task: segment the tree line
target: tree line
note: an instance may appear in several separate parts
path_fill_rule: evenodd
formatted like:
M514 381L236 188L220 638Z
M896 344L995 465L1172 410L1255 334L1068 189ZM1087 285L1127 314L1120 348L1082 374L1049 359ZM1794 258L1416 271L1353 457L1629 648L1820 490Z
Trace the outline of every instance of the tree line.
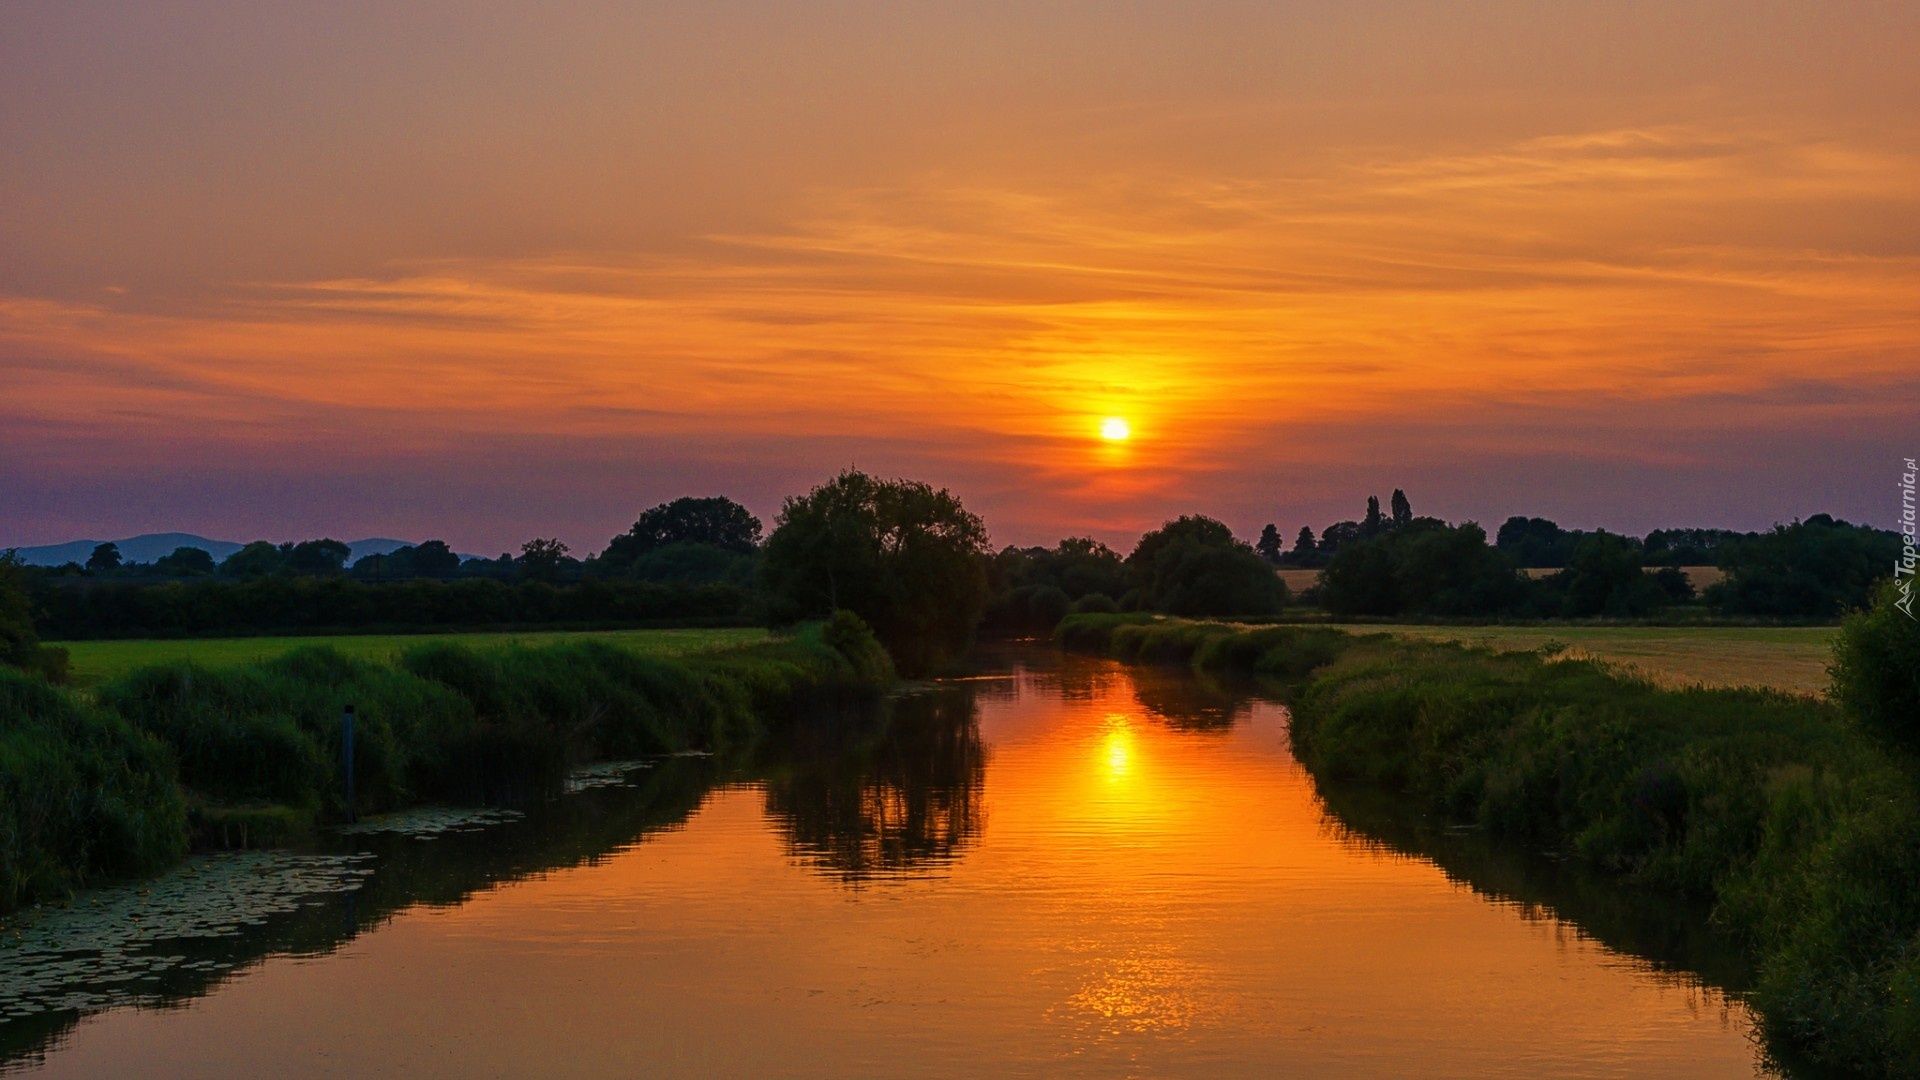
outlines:
M1687 603L1733 615L1825 620L1862 607L1899 550L1896 535L1820 515L1761 533L1663 529L1643 538L1563 529L1546 519L1511 517L1491 541L1481 526L1416 515L1404 491L1394 490L1385 510L1374 496L1359 519L1302 531L1289 551L1271 524L1250 544L1213 517L1186 514L1148 531L1124 554L1091 537L1068 538L1051 547L990 547L985 523L949 492L918 481L880 478L852 469L785 501L770 533L745 507L727 497L681 498L648 509L595 555L577 560L559 540L536 539L497 559L462 559L437 539L347 565L347 545L329 539L247 545L216 565L206 552L185 548L154 563L173 578L155 584L102 545L86 568L37 569L0 561L0 653L17 666L46 662L37 639L508 626L751 622L781 626L846 610L864 618L906 672L930 671L963 653L977 632L1024 633L1049 629L1069 612L1152 611L1185 616L1269 617L1305 604L1339 616L1470 618L1641 617ZM1677 565L1698 565L1708 553L1727 576L1700 596ZM1315 583L1295 596L1275 569L1317 569ZM1522 571L1544 562L1555 573L1532 577Z

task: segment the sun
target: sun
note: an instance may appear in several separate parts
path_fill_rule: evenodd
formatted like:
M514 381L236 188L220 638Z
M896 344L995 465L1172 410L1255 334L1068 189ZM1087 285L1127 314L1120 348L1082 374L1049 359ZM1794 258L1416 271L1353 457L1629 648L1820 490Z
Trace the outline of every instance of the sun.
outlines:
M1101 421L1100 432L1102 438L1111 441L1124 441L1130 438L1131 432L1130 425L1124 418L1116 417L1110 417Z

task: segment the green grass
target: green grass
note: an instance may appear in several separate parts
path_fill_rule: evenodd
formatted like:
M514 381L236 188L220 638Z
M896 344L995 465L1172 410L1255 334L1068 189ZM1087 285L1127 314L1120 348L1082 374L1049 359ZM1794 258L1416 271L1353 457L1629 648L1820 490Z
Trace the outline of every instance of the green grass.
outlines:
M514 645L540 645L595 641L655 656L673 656L766 642L770 634L759 628L707 628L598 631L553 631L387 635L360 635L194 639L93 640L55 643L69 651L72 685L90 688L141 667L186 662L213 669L265 663L306 646L325 646L351 658L389 665L403 652L430 643L447 642L477 649Z
M145 642L146 654L112 642L125 669L83 692L53 686L38 678L0 668L0 910L65 893L98 877L150 872L179 855L192 839L204 845L279 843L349 814L384 811L423 801L489 803L526 801L558 791L570 766L600 760L688 751L733 752L853 703L871 703L894 676L891 661L863 622L843 614L777 638L760 631L656 631L617 633L246 640L237 642ZM356 706L353 803L343 799L342 706ZM136 667L183 646L187 654Z

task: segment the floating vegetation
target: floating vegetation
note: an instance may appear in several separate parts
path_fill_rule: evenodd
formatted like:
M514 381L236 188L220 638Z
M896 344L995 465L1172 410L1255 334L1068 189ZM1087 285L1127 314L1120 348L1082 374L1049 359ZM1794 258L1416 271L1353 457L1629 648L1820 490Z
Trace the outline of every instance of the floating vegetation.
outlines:
M627 760L600 763L575 769L568 777L563 789L566 794L576 794L583 791L599 788L627 786L631 783L631 774L639 770L652 767L654 763L650 761Z
M442 835L479 831L493 825L524 818L522 811L506 809L435 806L424 806L365 818L356 823L339 827L337 831L344 834L392 833L419 839L432 839Z
M81 894L68 906L19 912L0 929L0 1025L49 1012L94 1010L117 1005L160 1001L162 984L183 978L208 980L235 966L227 952L207 945L267 924L268 919L355 889L373 871L363 855L329 856L270 851L248 851L198 857L143 885L118 886Z

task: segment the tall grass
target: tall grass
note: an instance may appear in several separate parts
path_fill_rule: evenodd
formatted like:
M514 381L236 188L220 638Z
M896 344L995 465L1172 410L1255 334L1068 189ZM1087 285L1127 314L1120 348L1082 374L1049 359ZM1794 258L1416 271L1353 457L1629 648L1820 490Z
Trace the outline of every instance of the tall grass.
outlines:
M1055 634L1062 644L1127 659L1266 673L1289 679L1294 749L1316 777L1373 782L1411 803L1518 842L1571 855L1629 882L1699 895L1744 943L1758 974L1751 995L1770 1037L1792 1044L1823 1063L1877 1076L1920 1073L1920 786L1904 747L1916 722L1898 701L1875 711L1857 703L1896 700L1873 689L1885 685L1910 696L1919 655L1904 617L1878 612L1850 622L1838 655L1845 708L1813 699L1753 689L1665 689L1598 664L1546 652L1520 653L1295 627L1256 629L1095 616L1070 616Z
M138 874L157 870L180 856L185 848L184 807L173 778L173 763L164 745L118 718L38 679L0 666L0 912L33 901L58 898L98 877Z
M220 840L234 822L251 823L279 836L298 824L397 807L414 801L501 802L537 797L557 790L572 765L590 760L695 750L728 751L811 717L817 708L872 696L894 676L888 657L863 623L848 614L780 640L734 649L674 657L652 656L594 641L477 650L438 641L405 651L392 666L351 657L324 646L305 647L257 665L213 668L179 662L135 670L100 686L95 703L21 673L0 672L0 911L36 897L56 895L95 876L144 873L179 857L195 827L203 840ZM356 707L354 806L345 805L341 717L346 705Z

